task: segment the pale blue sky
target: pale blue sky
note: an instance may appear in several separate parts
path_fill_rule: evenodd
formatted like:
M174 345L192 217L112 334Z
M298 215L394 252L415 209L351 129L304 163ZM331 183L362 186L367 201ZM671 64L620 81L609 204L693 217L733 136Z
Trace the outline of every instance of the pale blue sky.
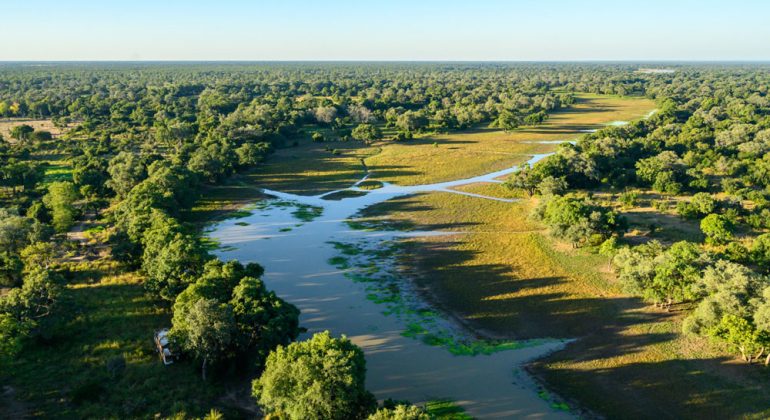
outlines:
M233 0L205 1L191 0L0 0L0 25L3 35L0 45L0 60L770 60L770 1L752 0L650 0L646 1L574 0L423 0L395 0L374 2L346 0L311 1L307 0L259 1Z

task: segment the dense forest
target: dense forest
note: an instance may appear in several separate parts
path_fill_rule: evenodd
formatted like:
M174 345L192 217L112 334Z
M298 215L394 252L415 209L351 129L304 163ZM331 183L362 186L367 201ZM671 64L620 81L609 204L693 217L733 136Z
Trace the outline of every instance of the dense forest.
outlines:
M108 63L36 64L0 64L0 126L7 126L0 140L0 380L14 386L14 373L36 365L25 355L33 349L55 353L65 338L65 326L90 316L67 291L86 287L97 272L138 277L151 310L166 315L174 343L195 376L174 391L175 384L154 385L169 388L135 405L106 397L105 383L135 384L143 379L139 372L127 377L132 355L111 355L103 366L83 361L93 378L79 378L58 396L67 417L201 416L220 405L214 392L192 395L202 388L246 385L264 412L292 418L428 419L434 415L400 400L379 405L363 384L366 372L363 353L347 339L318 333L308 341L295 341L302 332L298 309L265 287L262 266L216 259L189 212L206 188L225 182L235 174L258 171L275 151L292 148L304 140L329 145L327 154L343 144L411 143L415 138L484 126L506 131L539 124L575 103L577 93L648 97L659 107L649 118L584 134L577 142L561 144L555 154L514 174L505 185L539 200L533 215L555 238L610 259L614 273L627 291L663 311L684 310L683 333L717 340L766 377L770 356L770 80L767 67L745 65L675 65L671 73L642 73L632 64L383 64L379 63L209 64ZM686 239L654 235L660 226L650 222L642 239L627 237L630 223L623 211L645 201L639 191L655 195L649 204L656 212L698 225L701 234ZM83 232L83 221L98 221L99 228ZM95 238L96 247L74 239L84 235Z

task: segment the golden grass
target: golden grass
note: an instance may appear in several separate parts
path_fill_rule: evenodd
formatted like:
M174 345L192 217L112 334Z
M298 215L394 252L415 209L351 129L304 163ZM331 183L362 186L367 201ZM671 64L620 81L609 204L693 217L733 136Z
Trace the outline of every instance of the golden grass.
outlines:
M488 183L485 182L481 183L476 183L463 185L451 188L454 190L476 194L490 197L506 199L524 199L529 197L521 190L516 189L512 190L507 188L502 184L498 183Z
M532 370L562 396L580 403L584 407L610 418L768 418L770 414L767 370L757 366L749 366L739 361L721 345L701 338L686 336L680 332L683 313L667 314L647 307L625 312L619 326L610 325L533 365Z
M60 136L63 132L60 128L56 127L51 120L47 119L34 120L30 119L15 119L0 120L0 136L7 141L16 141L10 138L10 132L14 127L22 125L28 125L32 127L37 131L49 131L55 137Z
M269 158L268 162L252 173L244 176L245 183L279 191L307 195L312 195L348 187L360 179L364 174L362 159L371 154L375 153L380 149L368 147L356 142L344 142L314 143L304 140L296 147L279 150Z
M506 203L446 193L431 193L396 199L365 210L366 219L418 230L441 230L461 233L456 235L409 240L403 263L437 306L464 319L477 330L495 337L567 337L580 339L564 350L534 364L532 370L561 396L611 418L734 418L738 417L765 418L770 414L766 369L741 364L722 346L701 338L681 334L681 320L687 308L678 308L672 314L660 311L624 294L608 270L608 258L552 241L539 224L527 218L535 200ZM497 184L478 184L465 188L473 192L492 195Z
M371 179L409 185L450 180L491 172L525 162L533 154L553 151L557 145L529 143L538 141L575 139L582 134L579 130L597 128L611 121L640 118L654 108L654 103L648 99L580 94L578 103L569 109L555 113L544 125L524 128L508 133L496 129L480 128L459 133L426 136L401 143L382 142L373 146L367 146L354 141L313 143L306 139L298 139L298 146L278 150L267 162L247 177L245 183L280 191L308 195L314 195L350 186L364 175L364 163L373 174Z
M432 193L397 199L368 208L364 213L364 220L421 230L441 230L461 233L457 235L416 239L411 242L410 259L415 258L419 283L430 290L439 305L472 321L476 326L497 336L517 337L572 336L585 334L602 323L605 315L614 308L599 298L610 295L608 284L604 276L592 270L598 264L606 264L606 258L571 250L561 253L552 250L542 227L528 218L533 202L528 200L512 203L493 201L447 193Z
M439 307L463 318L480 331L499 337L568 337L581 339L531 367L534 372L561 395L603 415L619 418L714 418L768 418L770 393L765 369L740 364L723 346L701 338L681 334L682 309L675 313L661 312L623 293L608 269L608 259L584 250L575 250L548 237L542 227L527 218L535 200L506 203L446 193L432 193L397 199L369 208L364 214L368 219L402 228L463 232L456 235L409 240L409 255L401 263L414 271L415 278ZM655 237L667 241L686 239L698 234L697 227L673 214L661 214L652 207L652 200L660 197L642 191L640 205L624 210L634 227L641 231L652 222L660 228ZM457 187L462 191L502 198L516 198L518 193L508 191L501 184L481 183ZM599 193L597 198L611 205L620 206L609 194ZM366 161L371 162L388 156L387 150ZM468 170L476 163L461 162L462 170ZM400 176L407 184L418 177ZM384 180L397 181L398 176Z
M593 196L601 205L613 208L624 215L629 223L629 231L625 238L629 243L639 243L654 239L666 243L671 243L684 240L696 242L702 242L704 237L700 229L700 219L685 219L677 214L675 208L678 201L686 201L687 197L665 195L651 190L641 189L628 190L638 193L637 202L631 207L625 208L618 198L620 194L603 191L595 191ZM662 211L654 207L655 202L661 200L669 202L670 209ZM655 232L650 232L653 225Z
M649 99L581 94L575 106L552 114L544 125L523 128L510 132L487 128L479 128L459 133L431 135L400 143L392 143L382 148L381 152L365 160L373 174L372 178L402 185L414 185L459 179L491 172L525 162L531 154L551 152L555 149L555 144L538 144L529 142L564 140L573 140L583 134L580 130L596 129L614 121L626 121L641 118L656 107Z

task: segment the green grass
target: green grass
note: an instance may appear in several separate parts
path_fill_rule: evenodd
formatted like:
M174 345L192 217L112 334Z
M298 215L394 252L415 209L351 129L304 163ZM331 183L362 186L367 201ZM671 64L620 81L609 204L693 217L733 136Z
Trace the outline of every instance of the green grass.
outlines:
M55 163L57 164L52 164L46 167L42 184L47 185L53 182L64 181L72 181L72 169L69 164L61 163Z
M270 157L268 161L254 172L243 176L248 184L279 191L305 195L313 195L349 187L364 176L364 169L361 159L380 150L375 147L369 147L357 142L347 142L313 143L305 139L299 139L299 146L280 149ZM326 150L327 146L335 149L337 154Z
M379 181L373 181L367 180L358 184L358 187L364 190L371 190L378 189L383 187L383 183Z
M337 201L342 200L348 198L352 198L364 196L368 193L365 192L352 190L343 190L337 192L331 193L323 196L322 199L326 200Z
M160 362L153 346L152 338L155 330L170 326L170 314L167 307L149 299L141 286L141 279L131 273L122 273L109 263L71 265L75 278L63 291L51 336L26 347L22 355L2 371L3 383L13 386L18 400L28 408L30 416L49 418L121 418L165 416L184 411L191 415L202 415L213 407L222 405L216 401L223 388L223 384L202 382L196 367L184 361L166 367ZM107 361L117 357L125 358L125 370L113 376L106 368Z

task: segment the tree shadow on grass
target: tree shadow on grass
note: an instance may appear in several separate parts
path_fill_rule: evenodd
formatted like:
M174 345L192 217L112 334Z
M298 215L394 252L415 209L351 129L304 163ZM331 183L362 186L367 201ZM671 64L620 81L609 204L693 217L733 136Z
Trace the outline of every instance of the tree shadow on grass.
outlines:
M546 135L568 135L572 137L576 137L581 134L585 134L589 130L596 130L604 127L603 125L595 124L564 124L566 125L550 126L540 126L522 129L523 134L524 133Z
M410 265L417 264L415 276L418 284L443 308L449 312L459 314L476 326L495 335L518 339L552 337L578 337L591 334L602 328L617 328L629 322L639 323L652 321L644 314L636 311L645 306L635 298L596 297L576 292L572 283L576 280L560 276L522 277L513 266L505 264L486 264L477 262L479 251L462 249L462 238L452 242L442 238L428 241L414 241L408 249Z
M739 418L768 418L770 414L770 392L768 386L767 369L763 367L735 364L731 359L723 357L688 359L677 359L672 355L667 360L651 361L637 361L630 358L619 364L606 356L598 355L592 351L590 342L597 339L571 344L568 349L554 354L532 366L532 370L554 384L563 397L580 401L585 408L609 418L650 419L712 418L716 419ZM561 361L569 357L566 367ZM647 345L642 341L635 345ZM726 375L725 370L732 371Z
M112 417L127 418L144 417L149 413L159 413L166 417L172 415L174 410L185 410L189 414L202 415L212 407L218 406L219 385L201 381L196 363L182 361L166 367L159 360L153 344L153 334L156 329L170 326L169 313L165 306L148 297L139 282L122 282L64 289L49 337L26 346L24 352L0 374L0 379L16 388L20 396L35 408L35 416L47 418L103 418ZM118 374L111 373L107 368L108 361L121 357L125 359L125 368Z
M407 196L399 197L368 207L360 212L352 221L373 229L388 230L415 231L415 230L432 232L437 231L462 232L473 226L479 225L478 222L463 221L436 223L425 223L415 222L413 218L398 218L391 215L401 213L417 214L423 212L436 210L435 206L427 205L418 198L422 194L413 194Z
M329 165L328 167L318 166L304 167L299 164L296 168L286 167L279 171L256 172L248 176L249 182L253 185L283 192L304 195L317 195L340 189L349 187L365 175L364 167L358 164L351 164L344 166ZM374 174L378 177L393 178L404 176L421 175L421 172L415 171L404 165L376 165L368 168L370 173Z

